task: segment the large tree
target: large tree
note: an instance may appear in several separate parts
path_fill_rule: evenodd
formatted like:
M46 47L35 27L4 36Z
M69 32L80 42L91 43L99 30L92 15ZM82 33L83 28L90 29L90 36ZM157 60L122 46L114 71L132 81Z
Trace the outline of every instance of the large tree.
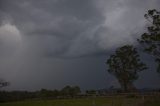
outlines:
M138 42L144 46L142 46L144 49L144 51L150 54L154 57L156 62L157 62L158 68L157 66L157 71L160 72L160 12L155 9L151 10L148 10L148 13L143 16L148 20L149 24L147 28L147 29L146 33L142 34L140 39L138 39Z
M118 48L115 52L115 54L111 55L109 59L108 59L106 63L108 66L108 72L114 75L117 79L121 86L122 90L127 91L135 90L135 88L133 84L134 81L138 79L138 72L142 71L142 70L146 69L146 65L140 61L140 56L139 56L137 51L136 48L135 48L131 45L125 45L125 46Z

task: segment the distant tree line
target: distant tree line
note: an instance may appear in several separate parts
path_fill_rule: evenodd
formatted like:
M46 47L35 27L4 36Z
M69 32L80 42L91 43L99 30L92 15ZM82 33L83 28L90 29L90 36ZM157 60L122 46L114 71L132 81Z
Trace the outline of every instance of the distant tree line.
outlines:
M0 102L5 102L18 101L32 99L49 99L64 98L73 98L80 94L81 92L80 87L78 86L66 86L60 90L55 90L57 89L53 90L41 89L42 90L32 92L26 91L0 91Z

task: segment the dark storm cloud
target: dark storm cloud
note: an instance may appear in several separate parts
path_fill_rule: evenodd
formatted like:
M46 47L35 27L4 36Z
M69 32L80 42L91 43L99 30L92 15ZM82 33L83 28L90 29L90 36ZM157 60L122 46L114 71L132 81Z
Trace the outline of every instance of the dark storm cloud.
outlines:
M95 3L94 2L89 0L83 1L73 0L45 1L23 1L25 0L19 1L17 0L13 2L8 1L4 1L3 6L3 11L4 11L12 17L12 18L11 22L16 25L19 30L26 36L49 36L48 38L54 40L49 42L44 40L44 42L47 46L52 46L53 50L51 49L51 53L54 51L57 53L56 51L63 51L62 54L68 55L72 55L71 51L72 52L81 52L77 50L71 50L79 47L83 49L85 47L81 46L80 47L81 43L88 46L89 47L84 49L87 49L91 47L93 48L92 43L96 43L91 39L89 39L87 34L91 34L90 30L91 30L98 25L103 23L104 19L103 14L95 7ZM65 42L65 43L64 47L61 47L60 41L61 43ZM58 49L54 50L58 46L61 50ZM57 42L57 44L52 44L52 42ZM72 47L71 45L76 45L76 47ZM42 42L36 42L39 43L44 43ZM95 50L90 50L93 51Z
M77 0L51 0L44 1L30 0L28 1L24 0L18 1L20 0L15 0L13 3L8 0L2 0L1 7L3 12L10 17L10 23L14 24L25 36L36 36L44 40L36 41L38 45L45 45L44 49L48 48L47 53L44 52L44 55L50 54L64 56L71 56L76 55L78 56L88 54L95 54L96 51L104 51L111 48L116 47L119 45L127 43L134 43L137 36L141 32L144 25L143 15L147 10L149 8L155 8L159 5L157 0L152 1L146 0L144 6L144 0L142 1L114 0L102 0L98 1L94 0L87 0L83 1ZM40 36L48 36L46 37L47 40L43 39L44 37L39 37Z
M113 78L108 75L105 70L106 67L104 63L111 51L124 44L132 44L137 45L136 40L144 31L144 27L146 23L143 16L148 9L159 8L160 3L159 0L121 0L11 0L0 0L0 50L3 51L0 55L0 70L1 68L0 74L5 78L12 81L13 85L12 88L24 88L37 89L44 86L53 88L54 87L61 87L67 83L74 84L79 84L87 88L91 87L101 86L105 87L105 81L110 85L117 83ZM23 83L27 83L31 81L30 85ZM97 81L97 84L92 83ZM93 73L91 78L90 74ZM12 73L14 74L7 74Z

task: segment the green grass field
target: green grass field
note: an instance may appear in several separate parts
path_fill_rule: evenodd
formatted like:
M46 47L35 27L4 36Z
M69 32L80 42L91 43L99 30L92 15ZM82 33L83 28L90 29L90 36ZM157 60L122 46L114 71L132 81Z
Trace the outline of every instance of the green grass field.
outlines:
M102 98L98 97L100 98L91 98L75 99L68 99L52 100L30 100L18 102L6 103L0 103L0 106L160 106L160 99L158 100L142 100L142 98L122 98L118 97L110 98Z

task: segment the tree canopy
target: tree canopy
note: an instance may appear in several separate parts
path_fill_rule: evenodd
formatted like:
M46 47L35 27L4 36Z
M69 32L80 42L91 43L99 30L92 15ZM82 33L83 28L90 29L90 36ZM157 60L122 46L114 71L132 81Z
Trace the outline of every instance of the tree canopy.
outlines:
M139 56L137 51L136 48L135 48L131 45L127 45L123 46L119 48L115 51L115 54L111 55L109 59L108 59L106 63L108 66L108 72L112 74L116 77L119 82L121 86L124 91L127 91L135 89L135 87L133 85L133 81L137 79L138 79L138 72L142 71L142 70L146 69L146 65L142 62L140 60L140 56Z
M151 55L155 58L156 63L157 61L158 68L157 66L157 71L160 72L160 12L155 9L151 10L148 10L148 13L143 16L148 20L149 24L149 27L148 25L147 30L146 32L142 34L140 39L138 39L138 42L144 46L141 47L143 47L145 52Z

